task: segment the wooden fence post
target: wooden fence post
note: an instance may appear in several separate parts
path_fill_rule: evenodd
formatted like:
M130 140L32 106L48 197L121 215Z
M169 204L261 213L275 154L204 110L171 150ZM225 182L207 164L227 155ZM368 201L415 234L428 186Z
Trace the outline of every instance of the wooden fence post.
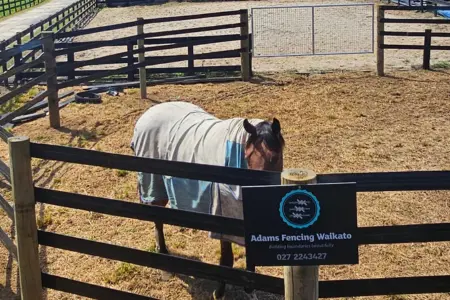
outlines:
M428 70L430 70L430 66L431 48L432 29L427 29L425 30L424 43L423 63L423 69Z
M377 75L379 76L383 76L385 75L384 70L384 50L381 45L384 45L384 35L381 34L382 31L384 31L384 22L380 22L382 21L380 20L384 18L384 13L385 11L380 7L382 6L378 5L377 20Z
M67 62L71 64L73 64L75 61L75 56L73 51L67 54ZM73 70L69 70L70 73L68 75L68 80L72 80L75 79L75 68L71 69Z
M131 42L127 42L127 50L128 54L127 59L127 66L130 67L134 64L134 57L132 53L133 49L133 43ZM133 81L134 79L134 74L135 70L131 70L133 71L129 71L127 77L128 81Z
M0 66L2 69L2 73L5 73L7 70L7 61L5 61L1 63ZM6 44L3 42L1 42L0 45L0 52L6 51L5 50L6 48ZM9 85L8 84L8 79L6 78L2 84L5 86Z
M48 103L50 126L53 128L60 128L60 119L58 99L58 91L56 69L56 59L54 55L54 33L51 31L43 31L42 34L43 47L46 73L48 74L52 74L47 80L47 91L49 92L48 99Z
M22 52L21 52L14 56L14 68L19 67L22 63L21 61L23 57L22 54ZM22 34L21 32L17 32L16 35L16 43L17 43L16 47L20 47L22 44ZM19 71L15 76L14 83L18 85L21 80L21 74Z
M240 18L240 22L244 25L241 25L241 31L240 33L241 37L246 37L242 39L241 40L241 72L242 80L245 81L249 81L250 79L250 52L249 33L248 14L248 10L241 10Z
M146 77L146 71L145 66L139 68L140 89L141 95L141 99L145 99L147 98ZM143 18L137 18L138 25L137 26L137 35L141 35L144 34L144 29ZM145 52L143 52L138 54L138 62L141 63L145 61ZM138 46L138 49L144 49L144 38L140 39L139 38L137 42Z
M319 281L319 266L284 266L284 277L285 299L288 300L317 300L319 293L318 283ZM281 174L281 182L283 185L292 184L301 184L316 183L316 175L313 171L305 169L286 169Z
M32 177L30 146L29 137L17 136L8 138L11 172L11 180L15 211L14 211L17 242L18 258L21 294L21 300L38 299L42 299L42 290L41 271L39 261L36 218L35 211L34 187Z
M188 75L193 75L195 74L194 69L194 47L192 43L189 43L188 48ZM192 42L192 39L188 38L189 42Z

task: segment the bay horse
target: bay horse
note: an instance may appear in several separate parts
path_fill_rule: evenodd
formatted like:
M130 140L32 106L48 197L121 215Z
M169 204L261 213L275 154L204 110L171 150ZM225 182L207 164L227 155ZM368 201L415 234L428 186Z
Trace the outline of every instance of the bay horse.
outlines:
M208 113L200 107L188 102L174 101L155 105L148 109L136 122L131 143L135 156L142 157L230 167L281 172L283 165L283 150L285 142L281 133L280 122L274 117L272 122L256 119L233 118L222 120ZM242 219L242 192L239 186L154 174L138 173L138 194L141 203L150 205L165 206L169 203L172 208ZM208 236L220 240L221 253L220 266L232 267L234 259L231 243L245 246L244 238L210 232ZM161 222L155 222L156 252L168 254ZM213 294L214 298L222 298L225 293L225 282L220 282ZM254 271L254 267L247 266L248 270ZM252 292L245 288L246 293Z

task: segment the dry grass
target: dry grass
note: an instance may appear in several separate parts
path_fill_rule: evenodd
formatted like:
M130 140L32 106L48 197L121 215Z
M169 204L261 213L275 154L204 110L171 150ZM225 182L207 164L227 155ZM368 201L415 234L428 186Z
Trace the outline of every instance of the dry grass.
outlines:
M140 101L137 90L127 90L118 97L103 96L103 104L71 104L61 111L62 128L58 130L50 129L47 117L13 129L15 135L26 135L36 142L73 146L115 153L132 154L129 145L135 121L149 107L158 101L181 100L195 103L221 118L237 117L280 118L287 144L285 167L307 167L319 173L418 170L450 170L450 164L450 102L448 97L450 89L449 72L399 72L381 79L370 73L340 73L314 76L280 75L261 84L240 82L223 84L165 85L148 88L150 100ZM161 271L41 246L40 251L43 271L53 274L163 299L208 299L214 288L214 282L178 275L168 281L161 281ZM447 275L450 268L450 243L440 243L360 246L360 264L353 266L327 266L320 269L321 280L433 275ZM53 232L150 251L155 249L152 223L47 205L37 204L39 226ZM358 194L358 225L365 226L450 222L449 192L408 192L364 193ZM33 160L36 185L60 190L137 202L135 173L49 161ZM216 265L219 258L218 241L207 238L207 232L166 225L165 230L169 251ZM8 257L5 249L0 246L0 284L6 288L0 289L0 299L11 299L16 290L16 265L8 266ZM361 299L449 299L449 294L374 297ZM235 246L235 267L245 267L245 249ZM48 289L48 299L78 299L80 298ZM257 268L259 272L282 277L282 268ZM245 299L242 289L230 288L229 299ZM7 231L12 223L2 213L0 224ZM7 160L7 147L0 144L1 160ZM279 299L271 295L260 293L260 299ZM9 198L9 193L3 189L2 194Z

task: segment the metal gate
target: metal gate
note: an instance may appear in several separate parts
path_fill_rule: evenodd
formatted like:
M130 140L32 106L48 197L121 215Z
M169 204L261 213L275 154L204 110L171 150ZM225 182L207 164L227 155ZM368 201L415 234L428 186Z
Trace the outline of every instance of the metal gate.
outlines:
M334 4L332 5L297 6L279 6L257 7L252 8L251 12L253 56L258 57L292 56L374 53L374 4Z

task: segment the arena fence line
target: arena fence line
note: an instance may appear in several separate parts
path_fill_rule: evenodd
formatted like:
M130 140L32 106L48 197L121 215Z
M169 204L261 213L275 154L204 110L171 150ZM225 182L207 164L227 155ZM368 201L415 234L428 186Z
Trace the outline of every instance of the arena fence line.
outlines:
M79 0L49 17L37 23L32 25L27 29L17 34L11 38L0 42L0 69L2 73L17 67L27 62L35 60L38 55L42 53L42 49L38 47L29 48L30 43L35 42L39 44L38 40L41 36L41 32L46 31L51 31L59 33L66 32L85 26L95 15L97 10L97 5L96 0ZM14 57L6 59L1 56L4 52L10 49L14 49L18 51ZM22 78L20 72L14 79L14 84L18 84L21 79L28 79ZM4 81L5 86L9 84L9 81Z
M32 182L31 159L35 158L94 166L167 175L192 179L234 184L245 185L271 185L280 183L280 172L259 171L144 158L84 149L29 142L28 137L10 137L8 140L10 151L15 206L27 206L27 210L13 211L22 224L17 224L17 234L27 235L35 238L22 243L18 238L19 263L21 282L33 282L41 285L22 285L22 292L39 296L43 287L94 298L149 299L140 295L85 283L42 272L39 267L38 244L163 270L211 280L223 281L229 284L251 288L276 294L284 294L283 278L264 275L245 270L234 269L169 255L155 253L83 239L37 229L34 217L34 207L37 202L152 222L159 221L168 224L241 236L245 234L242 220L184 211L86 195L71 193L36 187ZM324 298L402 294L445 293L450 292L450 275L428 276L319 281L319 297ZM357 192L436 190L450 190L450 171L413 171L409 172L395 172L318 174L317 183L346 182L356 182ZM391 226L359 227L357 238L359 244L383 244L450 241L450 223ZM36 267L21 267L22 260L26 260ZM14 175L21 171L22 176ZM27 251L31 248L37 251ZM22 191L34 191L27 193Z
M422 50L423 50L423 69L430 69L430 60L431 50L450 50L450 46L431 45L432 37L450 37L450 33L440 32L434 32L430 29L427 29L423 32L385 31L385 24L403 24L450 24L450 19L419 19L385 18L385 11L416 11L418 7L412 6L379 6L378 11L377 24L378 22L377 31L378 44L377 47L377 75L384 76L385 72L384 67L384 49ZM424 45L398 44L385 44L384 39L385 36L424 37ZM427 11L446 10L450 10L450 6L425 6L420 8Z
M243 80L248 80L251 75L250 36L248 29L248 10L237 10L185 16L168 17L142 20L141 24L137 21L98 27L63 33L54 34L55 41L54 45L57 61L57 74L58 80L62 81L61 87L73 84L79 84L83 79L88 81L101 78L106 81L121 80L133 81L141 68L145 67L146 74L166 74L183 73L187 75L193 75L199 73L224 72L241 72ZM237 22L211 26L197 27L146 33L103 41L75 42L57 42L56 39L70 38L132 27L141 27L146 24L185 21L208 18L217 18L225 16L238 16ZM75 54L82 51L98 49L102 47L122 47L126 46L126 51L89 60L75 61ZM204 53L194 53L195 46L231 42L240 41L241 47L228 50ZM241 64L230 65L196 66L195 60L221 59L219 58L241 58ZM145 61L139 61L140 54L178 48L183 48L187 50L185 55L155 56L148 58L143 57ZM40 64L35 67L41 70L21 73L22 78L34 78L42 74L44 65ZM149 68L160 64L187 61L187 67ZM236 33L213 35L209 32L223 30L236 29ZM113 70L102 69L101 65L125 65L127 66ZM101 66L97 69L78 69L87 66ZM178 35L199 34L195 36L180 36ZM76 79L79 81L68 82L63 79L72 80ZM139 41L144 41L142 46L137 45ZM68 61L61 61L66 57ZM151 44L153 47L144 47ZM138 65L134 65L137 61Z
M12 77L32 79L19 87L0 97L0 105L38 84L46 84L47 90L30 101L21 108L1 118L0 125L4 125L29 110L29 108L48 97L50 127L55 128L60 127L58 90L102 79L124 75L121 79L130 81L134 80L137 72L139 78L142 98L146 98L146 85L152 83L147 81L147 73L173 73L182 71L190 75L194 75L199 72L241 72L241 80L249 80L251 75L250 38L248 31L248 10L239 10L215 13L141 20L97 28L93 28L76 31L55 33L51 31L42 31L39 37L19 47L12 48L0 53L0 62L4 62L22 55L23 50L32 51L43 49L41 56L27 63L18 64L0 75L0 80L7 80ZM238 16L239 22L212 26L198 27L147 33L142 30L144 24L219 17L232 15ZM124 28L136 26L139 34L132 36L110 40L79 43L54 42L58 39L65 39L83 35ZM127 51L101 57L82 61L75 61L74 57L77 52L101 48L108 46L127 46ZM198 53L193 52L195 46L228 42L239 41L241 47L227 50ZM241 65L205 66L199 67L195 66L194 61L199 59L206 60L224 58L240 58ZM172 55L145 57L145 53L178 48L187 48L187 55ZM114 69L92 70L75 70L82 67L106 64L123 64L127 66ZM148 67L174 62L187 62L189 66L180 68L150 68ZM211 31L236 28L239 33L215 35L206 35ZM176 37L177 35L199 33L199 36ZM67 57L67 62L57 62L58 57ZM58 81L62 76L67 79ZM164 36L176 36L170 38ZM132 48L136 45L137 49Z

